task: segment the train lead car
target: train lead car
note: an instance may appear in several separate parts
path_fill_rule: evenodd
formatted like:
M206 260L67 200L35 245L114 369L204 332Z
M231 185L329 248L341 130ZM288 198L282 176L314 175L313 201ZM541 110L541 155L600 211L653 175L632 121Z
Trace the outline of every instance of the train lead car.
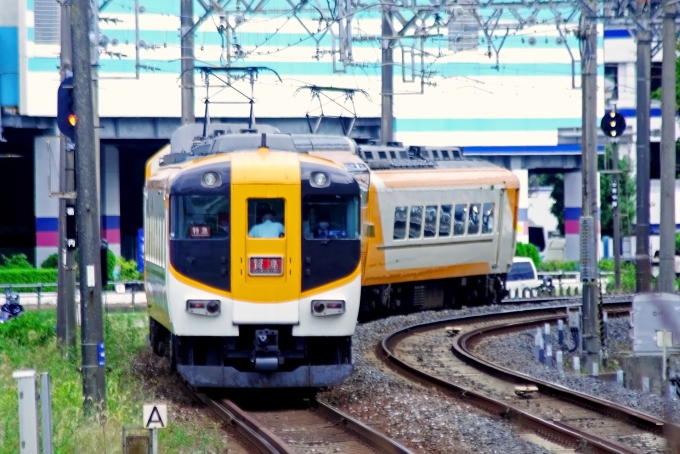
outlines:
M457 147L409 146L394 141L384 146L375 143L359 144L346 137L305 134L283 134L265 124L245 131L225 124L195 125L179 127L168 144L148 161L145 190L145 276L153 352L170 357L171 364L189 383L201 387L235 388L336 386L352 373L351 340L357 321L374 316L464 305L498 303L506 295L505 282L515 251L515 228L518 218L519 180L512 172L484 161L466 159Z

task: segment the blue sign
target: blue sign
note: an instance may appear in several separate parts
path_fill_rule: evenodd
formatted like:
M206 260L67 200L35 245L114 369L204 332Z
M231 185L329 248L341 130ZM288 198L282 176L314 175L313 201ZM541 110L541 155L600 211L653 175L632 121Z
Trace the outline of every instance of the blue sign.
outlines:
M143 274L144 270L144 229L138 229L137 248L137 261L138 271Z
M101 368L105 366L105 355L104 344L105 343L102 342L98 343L98 364Z

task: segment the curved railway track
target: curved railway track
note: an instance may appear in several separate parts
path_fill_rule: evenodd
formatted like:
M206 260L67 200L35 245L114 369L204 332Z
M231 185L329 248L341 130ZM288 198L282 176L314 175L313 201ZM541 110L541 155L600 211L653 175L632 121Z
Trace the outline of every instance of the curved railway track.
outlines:
M273 408L268 404L266 409L259 408L247 410L230 399L214 398L193 390L189 390L222 420L232 426L240 440L241 445L247 445L247 451L271 454L301 454L311 451L320 454L342 453L351 454L377 453L394 454L411 454L411 451L381 433L325 403L314 399L306 400L306 405L291 405L284 408Z
M494 414L499 415L532 431L541 437L568 448L600 453L678 452L676 440L680 440L680 426L622 406L536 379L496 365L474 354L474 346L485 336L524 330L566 317L566 306L541 309L527 309L510 312L460 317L409 326L394 332L386 337L378 348L377 355L398 372L424 384L438 388ZM539 390L528 398L519 397L514 393L517 384L536 386ZM630 305L615 300L606 305L608 312L628 312ZM452 323L461 328L461 333L454 338L447 337L444 328ZM641 451L631 447L631 441L642 441L651 451ZM426 350L419 346L424 338L435 339ZM451 350L441 347L445 341L454 341ZM429 367L423 367L423 363L430 363Z

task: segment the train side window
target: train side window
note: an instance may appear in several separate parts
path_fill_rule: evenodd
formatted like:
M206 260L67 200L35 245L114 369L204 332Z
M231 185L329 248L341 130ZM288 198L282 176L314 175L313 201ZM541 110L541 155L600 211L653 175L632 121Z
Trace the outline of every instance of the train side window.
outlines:
M303 231L305 239L359 239L359 232L360 206L358 196L338 195L306 195L303 200Z
M228 196L218 195L182 195L173 197L171 218L171 237L182 239L228 239L230 235L230 200Z
M282 198L258 198L254 199L248 199L248 236L251 238L283 238L285 235L285 200Z
M432 150L432 153L435 160L439 160L440 159L439 154L440 153L436 150Z
M494 203L485 203L483 207L482 220L482 234L488 234L493 233L494 225Z
M450 158L448 150L442 150L441 152L444 160L449 160Z
M440 208L439 237L451 237L451 223L452 205L442 205Z
M427 206L425 210L425 216L424 237L429 238L435 237L437 232L436 228L437 226L438 208L435 204L435 206Z
M470 206L468 228L468 234L478 234L480 229L480 204L471 204Z
M453 231L454 236L457 236L465 234L465 228L467 209L467 204L458 204L455 206L454 223L454 233Z
M385 151L378 151L378 155L380 159L387 159L387 155Z
M405 151L400 151L399 153L400 159L408 159L408 153Z
M369 151L365 151L364 154L367 160L372 160L374 159L373 154L373 152Z
M388 152L390 153L390 158L393 159L397 159L396 155L397 154L393 151Z
M405 239L406 235L407 211L407 206L399 206L395 208L394 222L394 226L393 239L398 240Z
M422 234L422 230L423 224L422 220L423 216L423 206L413 206L410 211L409 228L409 238L416 239L421 238Z

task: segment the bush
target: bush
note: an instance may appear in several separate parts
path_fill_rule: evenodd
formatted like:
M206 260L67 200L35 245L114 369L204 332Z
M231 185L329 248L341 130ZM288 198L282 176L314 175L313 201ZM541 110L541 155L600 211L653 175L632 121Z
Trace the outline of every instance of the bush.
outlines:
M537 249L533 244L527 243L520 243L518 242L516 246L516 251L515 256L520 257L526 257L531 258L534 263L536 267L540 266L540 258L539 253Z
M47 257L42 263L40 267L42 269L54 269L58 268L58 256L56 253ZM108 253L108 280L113 282L113 273L117 260L115 255L109 248ZM78 264L78 251L76 248L75 257L75 265L77 270ZM77 275L79 273L76 271Z
M33 269L33 266L28 262L27 257L23 254L18 254L8 257L2 255L2 265L0 268L7 269Z
M57 281L57 269L0 269L0 284L9 284L13 285L22 284L55 284ZM28 287L24 288L17 288L16 291L21 292L34 292L35 288ZM53 287L43 287L42 291L56 291L56 287L52 286Z
M121 269L121 273L119 279L121 281L139 281L143 280L143 276L138 270L136 261L132 260L127 260L122 257L118 257L118 263Z
M54 269L58 268L58 255L55 253L46 258L42 263L40 266L41 269Z
M565 261L553 260L549 261L541 262L537 268L539 271L552 272L560 271L569 272L575 272L580 270L580 261Z

